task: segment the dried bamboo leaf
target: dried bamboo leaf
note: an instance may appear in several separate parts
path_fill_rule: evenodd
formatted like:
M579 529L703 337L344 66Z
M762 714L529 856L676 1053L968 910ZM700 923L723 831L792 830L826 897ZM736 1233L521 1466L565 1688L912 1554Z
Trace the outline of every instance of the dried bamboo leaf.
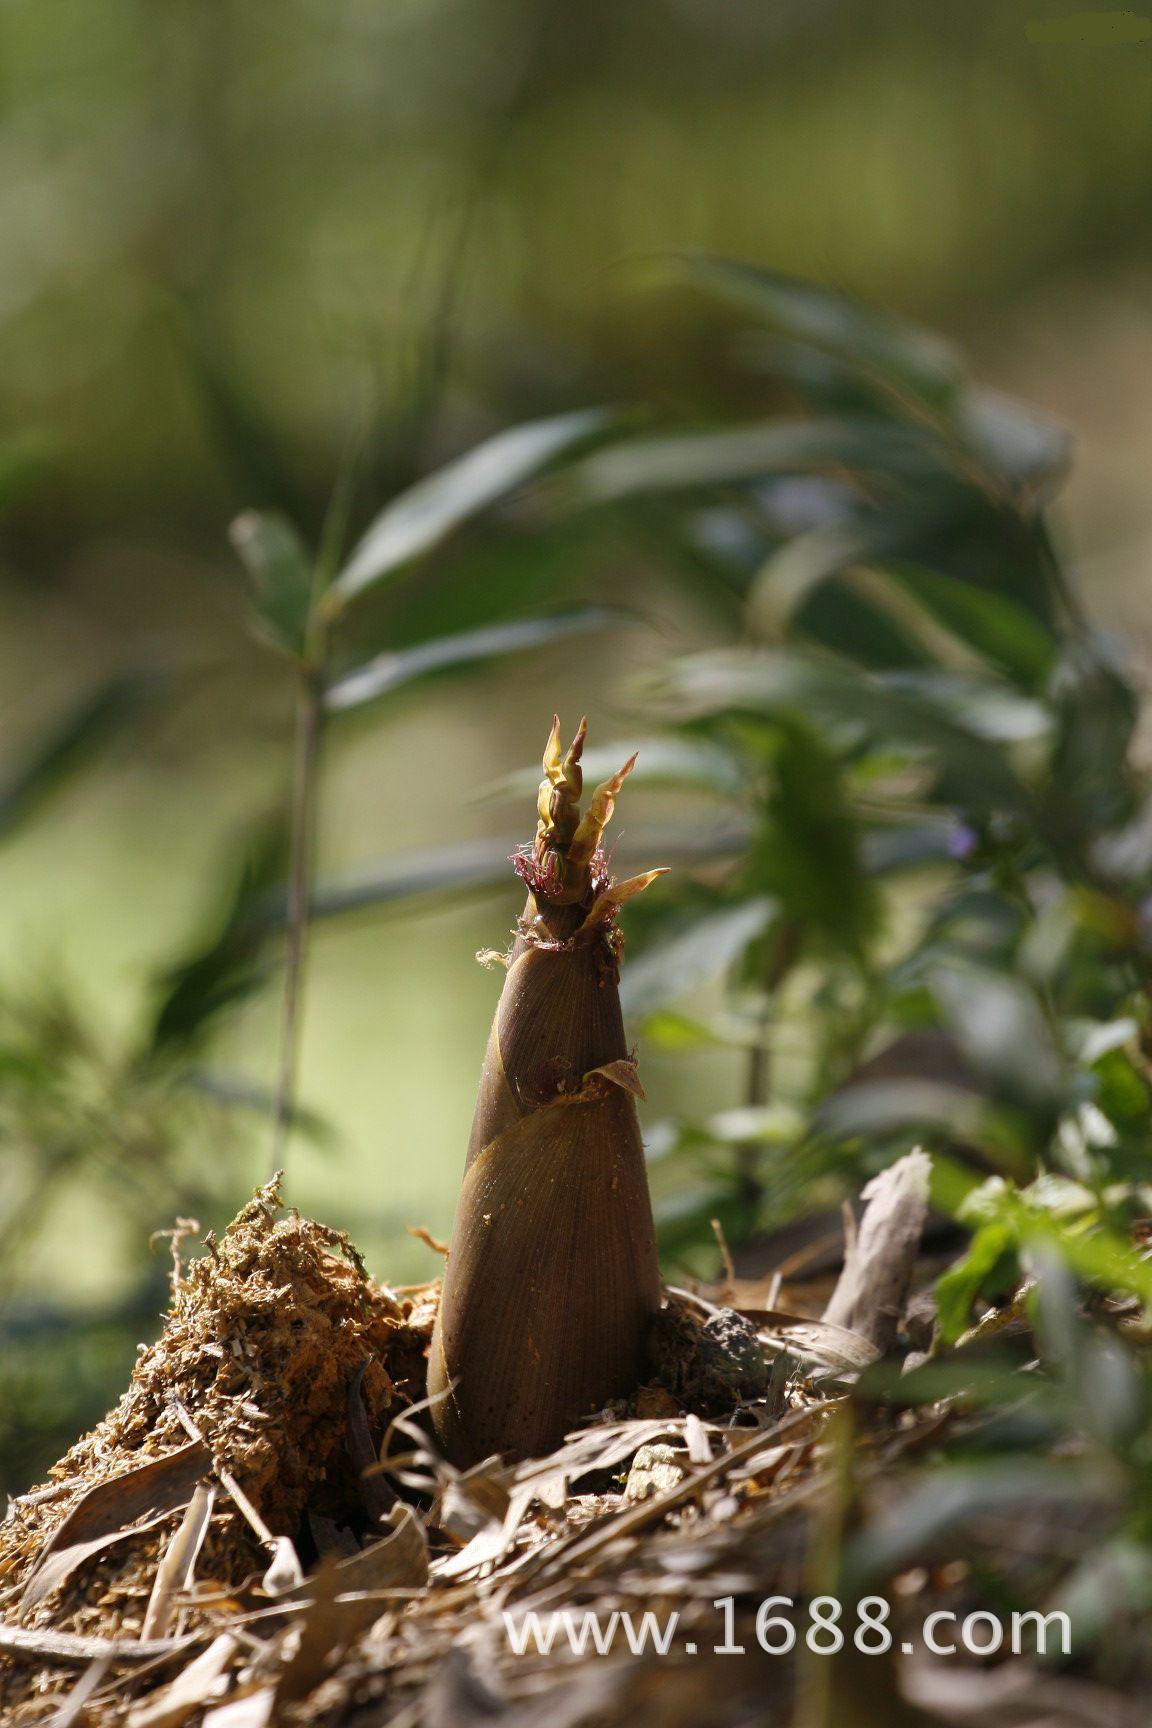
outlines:
M177 1728L195 1710L207 1703L240 1647L239 1639L233 1633L223 1632L171 1682L146 1700L130 1709L126 1721L126 1728Z
M42 1662L69 1665L83 1665L105 1659L112 1663L149 1661L178 1653L204 1641L205 1633L196 1631L177 1638L155 1640L113 1639L21 1627L0 1622L0 1654L32 1658Z
M209 1451L201 1442L194 1442L94 1486L81 1498L49 1538L25 1584L20 1604L25 1612L59 1589L83 1561L117 1542L151 1528L190 1501L198 1480L213 1468Z
M299 1643L280 1675L270 1702L271 1719L275 1722L286 1721L289 1708L305 1697L322 1681L343 1652L363 1630L388 1610L376 1595L340 1595L339 1566L322 1567L311 1580L311 1600L304 1614Z
M423 1525L410 1506L401 1503L394 1506L388 1521L391 1527L387 1536L352 1555L321 1569L334 1577L337 1594L399 1588L415 1588L425 1584L428 1576L428 1550ZM289 1593L288 1600L311 1600L314 1593L314 1579L309 1579Z
M145 1640L166 1636L171 1619L176 1594L189 1588L215 1503L216 1491L214 1484L198 1482L180 1525L168 1545L161 1560L147 1608L141 1635Z
M108 1657L100 1657L91 1663L67 1696L64 1702L51 1719L48 1728L75 1728L76 1724L84 1719L89 1700L97 1690L108 1671L110 1664Z
M274 1690L271 1686L258 1689L208 1711L203 1718L201 1728L263 1728L271 1716L275 1695Z

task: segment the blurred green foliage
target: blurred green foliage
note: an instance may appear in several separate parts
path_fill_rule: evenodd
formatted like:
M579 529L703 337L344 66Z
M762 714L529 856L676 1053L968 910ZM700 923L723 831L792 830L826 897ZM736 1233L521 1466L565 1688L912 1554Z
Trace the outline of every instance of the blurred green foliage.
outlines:
M336 12L306 0L273 6L228 0L64 0L50 9L17 0L0 17L5 117L0 136L6 245L0 267L0 350L4 425L53 429L68 482L44 530L145 521L180 544L214 545L216 525L247 505L282 508L312 534L325 507L329 449L344 438L351 403L382 419L369 496L390 493L432 465L447 403L469 433L575 402L723 391L713 322L678 298L620 301L620 266L675 246L767 260L882 300L965 322L993 297L1071 265L1147 252L1149 70L1146 49L1045 44L1031 26L1068 9L1062 0L984 0L962 7L894 0L739 0L720 9L682 0L625 8L597 0L578 11L538 0L432 0L382 7L351 0ZM252 435L271 423L279 442Z

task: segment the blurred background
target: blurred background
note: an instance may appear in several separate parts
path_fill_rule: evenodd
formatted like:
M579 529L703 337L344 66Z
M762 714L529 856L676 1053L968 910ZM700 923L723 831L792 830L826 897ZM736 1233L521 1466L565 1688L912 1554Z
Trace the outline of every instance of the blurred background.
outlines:
M351 539L403 488L503 427L596 404L619 407L629 428L768 415L780 399L730 312L676 280L666 255L685 248L745 259L840 289L946 335L984 381L1052 414L1076 435L1059 524L1092 615L1144 655L1152 626L1146 574L1152 549L1152 39L1078 31L1075 7L1035 0L949 6L926 0L651 0L644 7L542 0L277 0L8 0L0 9L0 669L4 820L0 861L0 1290L5 1361L0 1487L22 1487L109 1401L163 1306L167 1248L146 1241L190 1208L217 1230L267 1169L280 992L277 966L210 979L232 1010L203 1009L179 1089L142 1065L178 969L213 948L245 870L281 881L268 833L290 785L294 695L283 661L256 640L229 525L241 510L276 508L316 545L343 474ZM492 882L488 859L533 832L533 772L554 707L601 745L645 736L636 690L675 654L723 641L731 629L651 522L559 506L548 486L473 524L363 603L343 664L439 635L606 601L628 611L607 628L417 682L330 730L321 777L317 871L322 884L367 883L360 907L317 922L307 975L297 1127L288 1149L288 1199L353 1233L375 1274L394 1283L434 1276L438 1261L404 1226L447 1236L498 977L474 964L476 949L503 947L520 903L512 874ZM744 1055L718 1042L684 1060L670 1028L645 1054L649 1125L741 1103ZM642 867L668 826L709 797L639 780L617 817L622 859ZM466 895L437 872L473 845L485 859ZM372 882L422 890L383 904Z

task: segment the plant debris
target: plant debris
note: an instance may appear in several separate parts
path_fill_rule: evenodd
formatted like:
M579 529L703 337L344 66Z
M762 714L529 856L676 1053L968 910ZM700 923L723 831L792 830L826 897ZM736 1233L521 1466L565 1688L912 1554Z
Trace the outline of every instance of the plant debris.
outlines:
M467 1727L496 1720L506 1727L734 1728L743 1725L956 1724L980 1719L980 1700L1010 1700L1012 1722L1135 1725L1117 1695L1024 1663L1005 1672L971 1660L861 1661L851 1648L834 1663L770 1655L757 1636L757 1605L770 1596L882 1591L906 1626L938 1606L973 1607L983 1503L977 1495L962 1561L947 1539L966 1509L959 1486L918 1503L914 1461L948 1434L976 1432L983 1419L960 1382L928 1403L857 1397L854 1381L877 1347L847 1327L764 1304L764 1286L726 1279L722 1309L704 1291L670 1293L653 1380L538 1458L453 1467L421 1424L422 1370L436 1311L437 1285L394 1293L371 1282L344 1236L278 1210L278 1187L270 1183L184 1275L161 1339L142 1355L122 1403L54 1468L55 1494L41 1490L14 1502L0 1530L0 1693L5 1725L102 1728ZM1107 1483L1070 1509L1066 1488L1037 1472L1012 1487L1031 1539L1017 1570L1088 1552L1107 1503ZM859 1242L893 1255L893 1276L872 1280L885 1326L892 1324L893 1277L907 1274L907 1231L882 1228L898 1175L875 1191L842 1278L861 1318ZM558 1610L577 1633L588 1611L605 1627L676 1622L667 1650L621 1638L595 1662L562 1631L544 1649L529 1631Z
M372 1284L346 1235L280 1210L278 1180L259 1190L218 1243L212 1236L176 1287L172 1309L158 1342L142 1350L125 1395L100 1425L76 1444L51 1472L62 1492L18 1498L0 1529L0 1592L16 1603L22 1627L62 1634L155 1642L154 1628L172 1625L174 1596L185 1604L176 1617L185 1631L206 1623L189 1601L209 1578L218 1591L236 1590L263 1573L297 1541L307 1507L355 1524L367 1521L360 1486L346 1450L349 1385L355 1380L369 1430L378 1436L393 1413L412 1400L427 1337L409 1324L414 1303Z

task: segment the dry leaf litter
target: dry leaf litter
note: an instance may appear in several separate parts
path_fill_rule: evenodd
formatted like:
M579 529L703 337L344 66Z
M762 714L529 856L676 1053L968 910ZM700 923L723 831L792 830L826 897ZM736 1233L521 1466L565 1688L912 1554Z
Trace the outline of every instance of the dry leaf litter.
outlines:
M774 1592L799 1597L821 1584L820 1556L851 1521L868 1483L966 1417L961 1407L886 1415L867 1431L850 1428L846 1389L878 1352L868 1330L890 1331L904 1302L919 1230L908 1214L923 1171L908 1160L871 1204L872 1255L882 1274L871 1301L866 1267L850 1253L838 1301L852 1328L779 1308L781 1281L671 1294L652 1341L653 1381L573 1434L549 1457L456 1471L441 1459L421 1424L420 1399L438 1286L391 1292L370 1280L347 1237L290 1213L280 1218L278 1185L264 1187L179 1281L161 1339L142 1353L122 1402L57 1464L47 1485L13 1503L0 1531L0 1701L3 1724L79 1728L262 1728L276 1724L467 1728L496 1721L505 1728L789 1724L794 1728L978 1722L1136 1725L1116 1696L1028 1671L965 1667L962 1675L884 1660L783 1660L760 1651L752 1629L756 1603ZM548 1653L515 1653L503 1617L583 1609L680 1614L675 1643L666 1655L618 1648L593 1662L559 1640ZM962 1589L956 1565L924 1569L917 1582L922 1611ZM741 1659L717 1655L716 1598L733 1597Z

